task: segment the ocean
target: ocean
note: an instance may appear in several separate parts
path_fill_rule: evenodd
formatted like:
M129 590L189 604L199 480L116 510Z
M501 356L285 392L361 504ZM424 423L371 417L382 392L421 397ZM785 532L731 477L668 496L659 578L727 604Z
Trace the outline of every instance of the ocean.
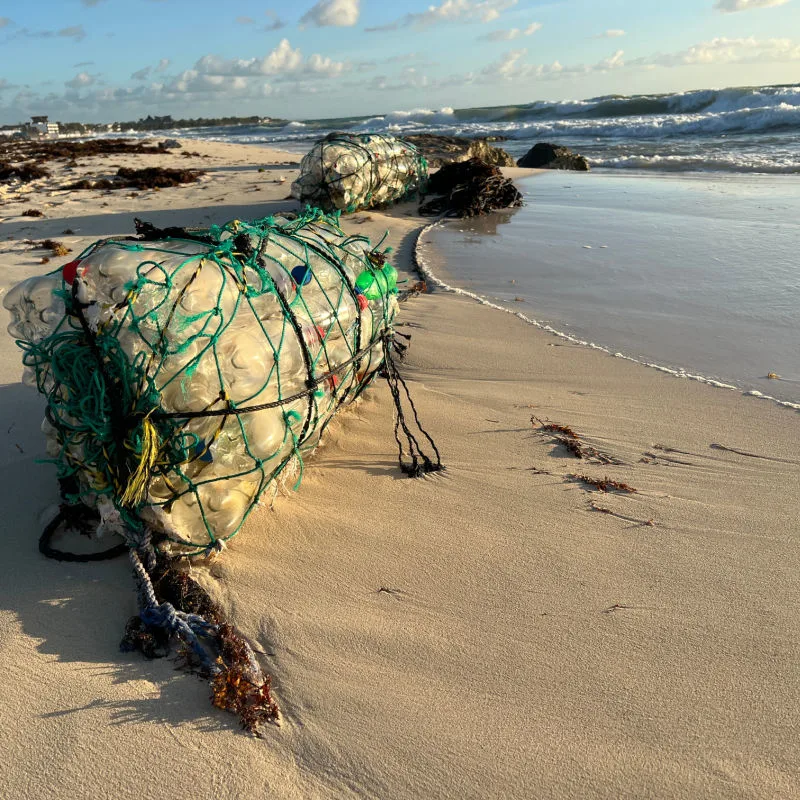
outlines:
M290 123L169 131L170 135L230 142L271 144L303 154L314 140L333 130L401 134L436 133L450 135L506 137L501 146L518 158L537 141L551 141L568 146L586 156L594 169L669 172L702 171L775 174L800 173L800 84L688 91L679 93L625 96L612 95L582 100L538 101L526 104L485 108L398 111L366 117L294 121Z
M554 173L519 182L527 203L522 209L483 220L448 223L428 236L432 248L444 256L444 281L580 341L682 375L761 395L795 406L800 400L800 84L551 101L486 108L397 111L380 115L264 125L160 132L188 138L272 145L301 154L329 130L499 137L501 146L517 158L539 140L565 145L589 158L593 174Z
M691 175L650 176L639 173L605 174L550 172L518 181L526 206L482 218L444 221L424 235L420 258L440 280L517 314L571 342L599 348L682 377L773 399L800 410L800 178L795 176Z

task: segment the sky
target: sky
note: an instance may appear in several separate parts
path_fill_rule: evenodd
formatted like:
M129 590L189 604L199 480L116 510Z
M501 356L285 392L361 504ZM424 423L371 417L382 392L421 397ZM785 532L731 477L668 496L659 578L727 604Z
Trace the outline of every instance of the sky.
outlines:
M300 120L386 113L397 110L456 108L528 103L537 100L581 99L599 95L668 92L731 86L800 82L800 0L419 0L303 0L271 6L255 0L45 0L25 3L0 1L0 124L15 124L34 114L48 114L53 121L129 121L151 114L177 118L258 115Z

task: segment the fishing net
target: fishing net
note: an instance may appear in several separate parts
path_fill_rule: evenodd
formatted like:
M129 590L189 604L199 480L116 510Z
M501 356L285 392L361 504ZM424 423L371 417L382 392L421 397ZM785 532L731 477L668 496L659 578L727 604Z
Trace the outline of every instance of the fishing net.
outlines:
M214 555L238 531L266 489L288 479L296 486L302 476L304 457L315 448L335 412L358 397L379 372L386 377L395 406L395 434L402 470L413 476L442 469L437 448L419 424L416 410L394 360L407 348L392 328L397 309L397 273L381 250L362 236L345 236L335 217L309 208L303 215L231 223L206 230L158 229L137 220L138 238L99 240L59 271L28 279L11 290L3 301L13 316L9 330L23 350L24 382L37 387L48 400L43 425L48 457L57 467L63 501L60 512L41 535L40 550L49 557L72 561L95 561L127 552L138 584L140 613L129 621L121 647L153 657L166 654L173 639L179 642L185 665L210 679L212 704L238 714L245 728L257 734L260 723L277 720L277 707L252 649L195 581L176 566L183 556ZM54 549L51 539L64 527L87 534L118 533L123 542L99 553L75 553ZM422 438L431 445L432 457L423 452Z
M285 474L302 473L303 455L314 449L333 414L360 393L382 365L386 339L396 312L397 272L364 236L345 237L334 219L312 211L296 220L277 217L250 223L234 222L190 238L170 238L148 241L109 240L96 243L60 273L34 278L13 289L4 302L16 317L11 330L24 347L25 382L36 385L49 401L44 425L48 455L57 465L59 477L76 483L70 499L97 509L108 524L120 515L129 526L144 522L181 548L199 552L233 537L266 487Z
M303 202L331 211L339 210L350 212L366 208L384 206L403 199L423 190L427 179L428 167L426 160L413 145L395 137L378 134L347 134L333 133L316 143L301 162L299 176L292 186L292 196Z

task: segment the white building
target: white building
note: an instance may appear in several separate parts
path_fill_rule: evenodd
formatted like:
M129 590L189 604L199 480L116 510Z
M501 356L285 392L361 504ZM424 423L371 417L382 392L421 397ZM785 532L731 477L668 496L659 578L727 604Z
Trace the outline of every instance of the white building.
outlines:
M59 128L58 123L50 123L47 116L33 116L30 128L42 135L52 135L57 136L59 133Z

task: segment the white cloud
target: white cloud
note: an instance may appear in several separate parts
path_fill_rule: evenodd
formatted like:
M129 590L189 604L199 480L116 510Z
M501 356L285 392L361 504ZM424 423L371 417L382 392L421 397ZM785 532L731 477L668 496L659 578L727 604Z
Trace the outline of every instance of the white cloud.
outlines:
M626 35L625 31L621 29L609 29L601 33L596 35L591 38L600 39L610 39L622 37Z
M360 15L360 0L320 0L299 20L301 28L306 26L329 27L351 27L357 23Z
M85 72L77 73L74 78L68 81L66 81L64 85L73 89L78 89L87 87L92 85L97 81L94 77Z
M490 64L482 70L483 80L493 82L497 80L514 81L534 78L545 80L552 80L567 77L583 76L593 73L601 73L625 66L622 49L618 51L608 58L593 65L583 65L563 66L559 61L555 61L551 64L535 64L521 63L523 58L527 54L527 50L523 48L507 52L499 61Z
M263 58L239 59L223 59L213 55L204 56L196 63L194 69L200 74L219 76L262 76L273 75L280 79L286 80L304 74L313 74L319 77L337 77L349 68L349 64L315 54L305 60L299 48L293 49L288 39L284 38L275 49Z
M387 31L410 27L424 27L440 23L458 21L487 23L498 19L502 12L516 5L519 0L443 0L439 5L431 5L426 11L417 13L408 13L394 21L385 25L364 29L368 32Z
M162 58L155 67L147 66L135 72L131 75L131 79L139 81L146 80L153 72L158 73L163 73L169 66L171 62L169 58Z
M779 6L789 2L789 0L717 0L714 6L715 9L728 13L740 12L757 8L765 8Z
M248 16L238 16L235 20L238 24L247 25L251 25L255 24L255 20Z
M515 40L524 36L529 36L535 33L542 28L542 24L538 22L533 22L524 29L515 28L496 31L480 36L479 40L494 42L499 41L508 41Z
M758 40L753 37L732 39L723 37L719 37L712 40L698 44L676 53L655 55L630 62L630 66L657 66L672 67L690 65L728 64L737 63L770 63L796 61L800 60L800 45L789 39L774 39Z
M6 79L0 79L0 92L6 91L16 87L12 84Z

